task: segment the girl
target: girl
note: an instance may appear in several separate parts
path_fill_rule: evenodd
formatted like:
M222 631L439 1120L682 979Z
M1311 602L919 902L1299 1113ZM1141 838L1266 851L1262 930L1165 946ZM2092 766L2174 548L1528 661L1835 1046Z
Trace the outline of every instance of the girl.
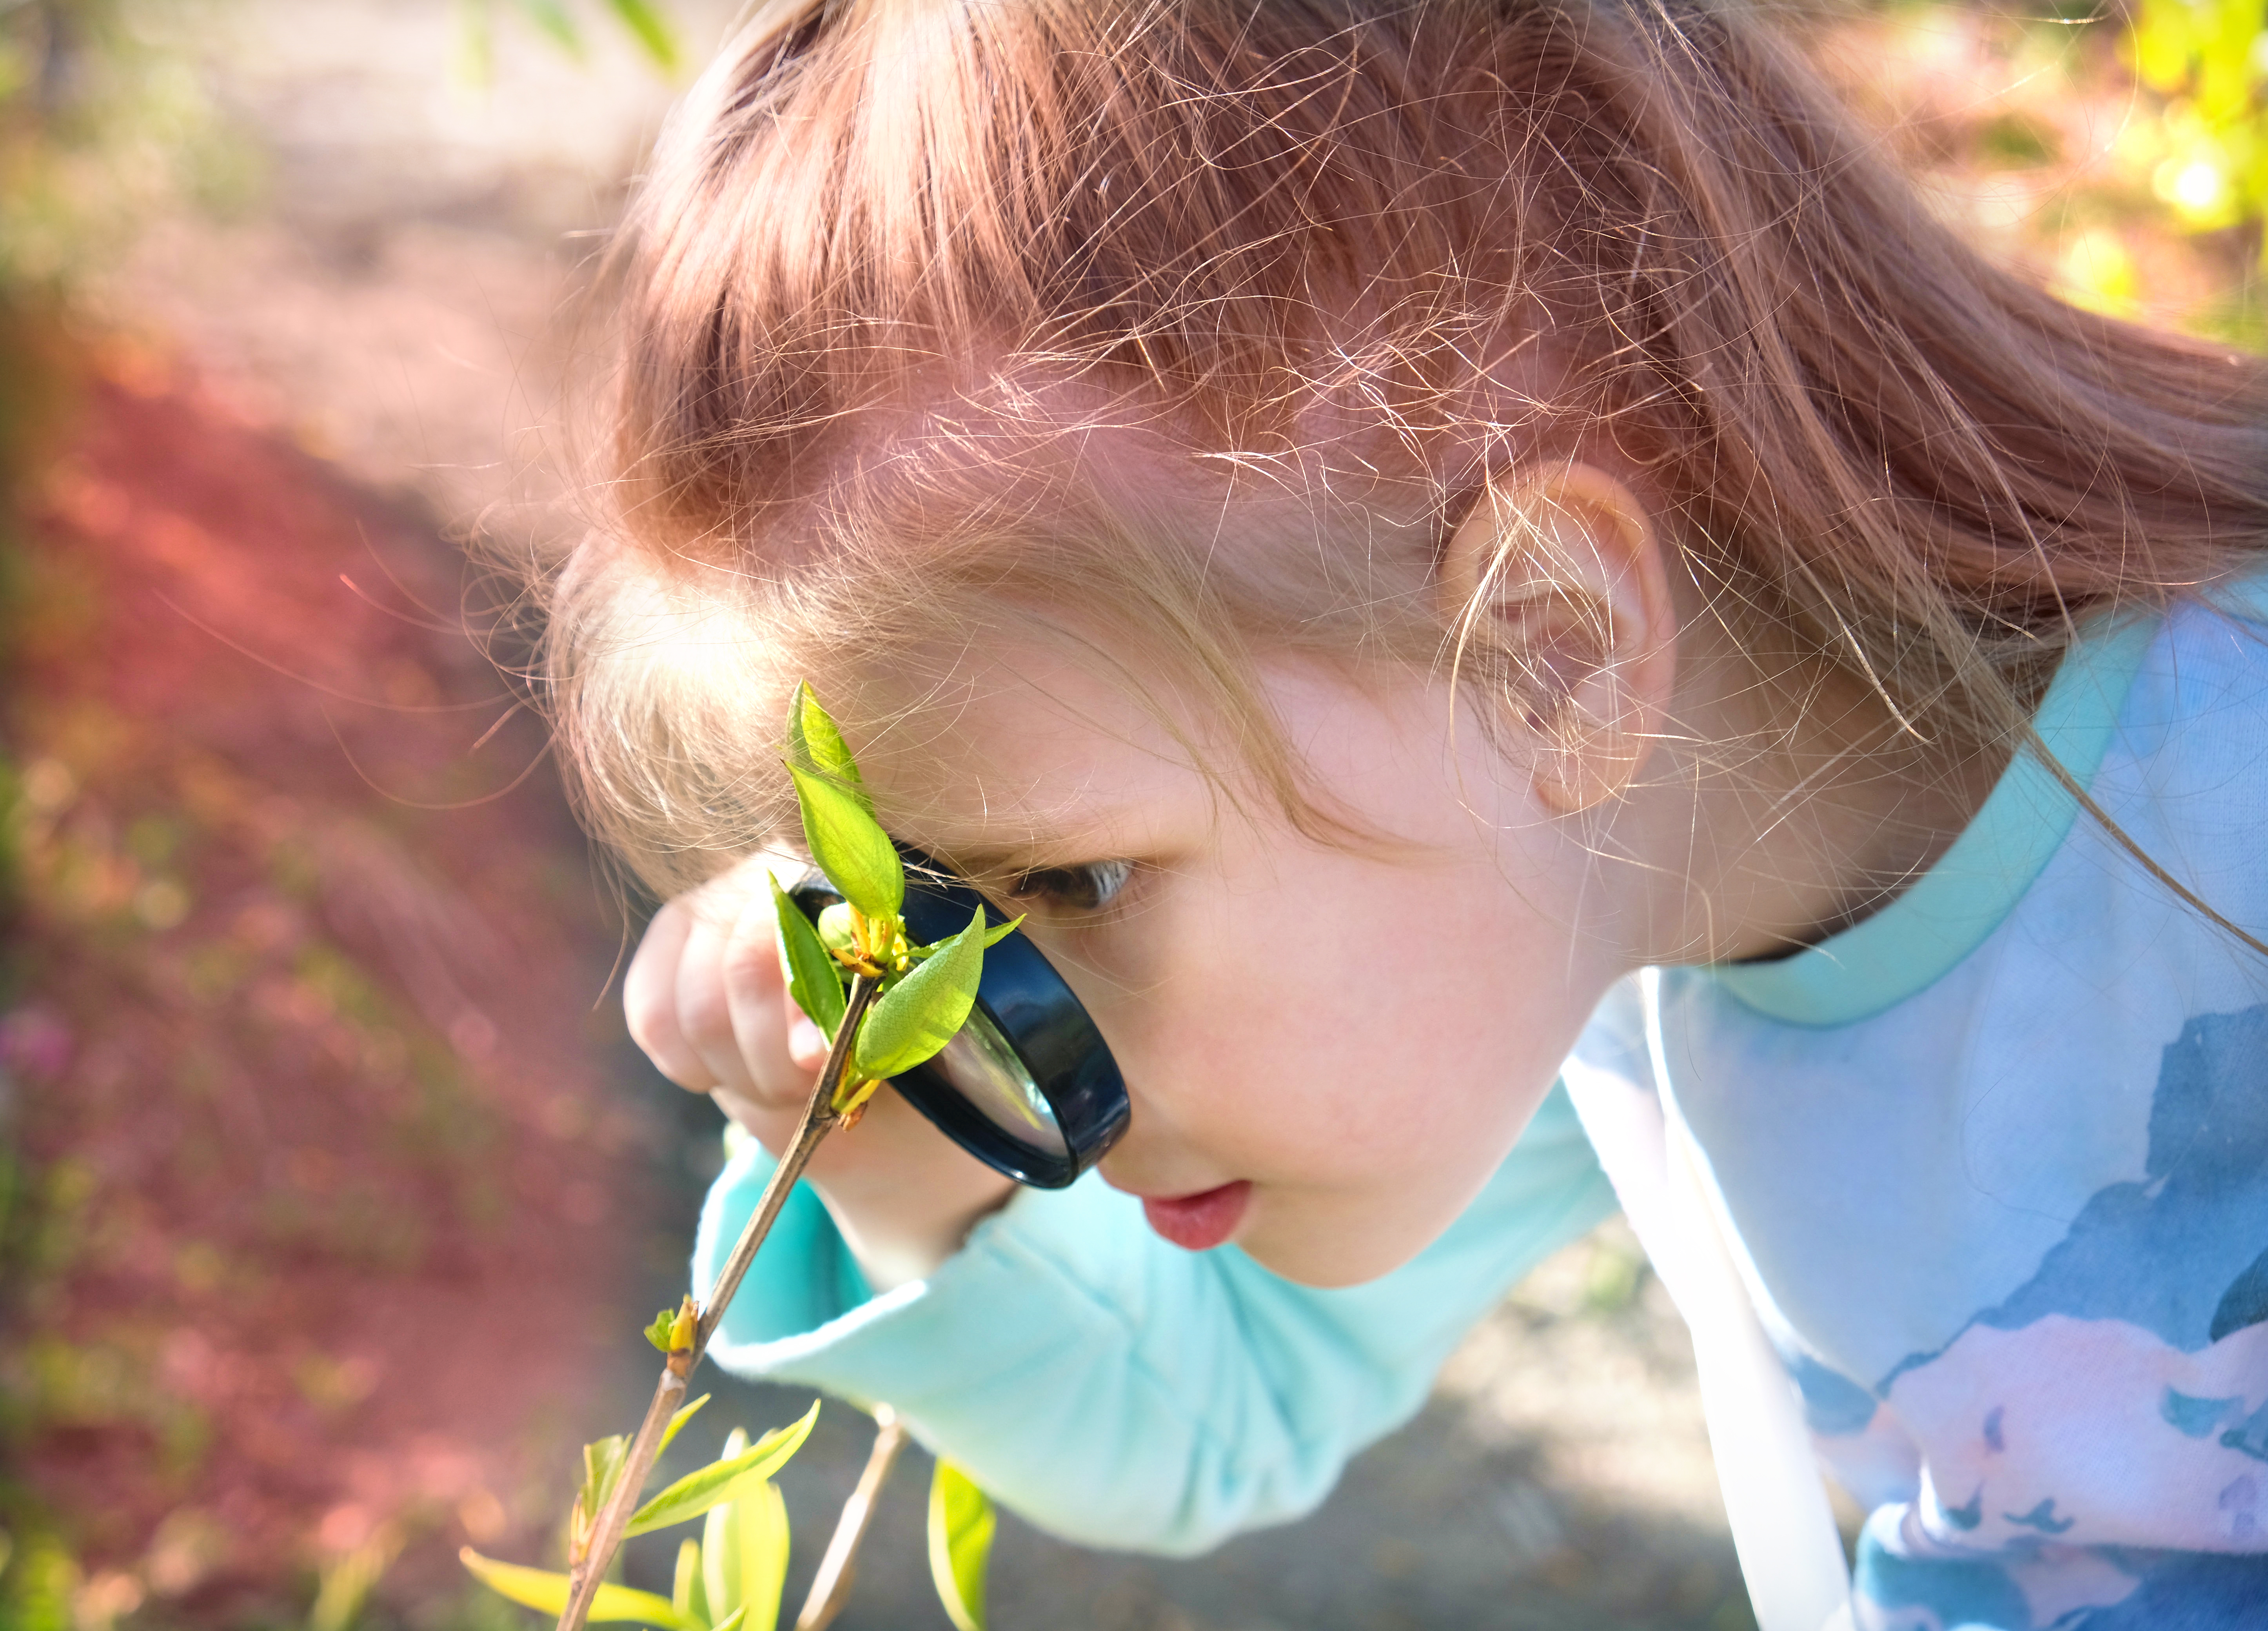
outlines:
M1531 1264L1621 1201L1694 1323L1729 1502L1766 1625L2203 1627L2257 1623L2268 1591L2268 626L2254 588L2268 537L2268 398L2257 362L2071 309L1955 242L1755 21L1712 0L780 0L760 7L667 131L614 262L622 333L608 519L550 579L549 676L590 821L666 897L627 984L632 1032L676 1081L716 1094L761 1142L784 1138L822 1047L784 997L759 867L796 828L772 723L806 675L843 722L892 830L1009 902L1094 1015L1129 1081L1134 1119L1094 1184L1017 1195L895 1103L826 1148L716 1349L733 1369L894 1403L923 1437L1050 1529L1099 1544L1185 1552L1311 1508L1351 1450L1410 1415L1459 1333ZM1793 1417L1792 1377L1824 1462L1868 1510L1851 1606ZM711 1195L695 1273L703 1286L769 1165L752 1145Z

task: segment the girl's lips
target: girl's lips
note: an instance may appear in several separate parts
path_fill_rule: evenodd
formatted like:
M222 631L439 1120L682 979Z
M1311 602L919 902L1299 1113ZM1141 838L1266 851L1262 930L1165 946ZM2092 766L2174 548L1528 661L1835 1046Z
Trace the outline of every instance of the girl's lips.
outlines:
M1155 1232L1167 1241L1191 1251L1204 1251L1222 1244L1233 1234L1246 1212L1252 1185L1249 1180L1238 1180L1207 1191L1170 1199L1143 1198L1145 1216Z

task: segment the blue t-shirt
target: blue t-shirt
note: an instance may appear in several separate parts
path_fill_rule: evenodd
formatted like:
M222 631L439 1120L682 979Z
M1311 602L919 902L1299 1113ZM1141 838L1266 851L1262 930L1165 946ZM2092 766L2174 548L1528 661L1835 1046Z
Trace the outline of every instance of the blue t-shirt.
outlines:
M2157 881L2033 758L2021 755L1970 826L1933 869L1881 912L1796 956L1770 963L1667 970L1603 1005L1568 1073L1658 1096L1692 1136L1763 1323L1799 1386L1822 1460L1871 1513L1861 1539L1853 1611L1863 1628L2216 1627L2268 1623L2268 963ZM1192 1256L1152 1236L1133 1201L1094 1184L1018 1196L931 1280L872 1298L816 1199L799 1194L728 1317L715 1352L729 1368L895 1404L920 1435L1043 1526L1094 1544L1183 1552L1312 1508L1350 1453L1413 1413L1456 1339L1536 1259L1602 1217L1614 1199L1565 1092L1555 1092L1482 1195L1433 1247L1371 1286L1325 1292L1289 1285L1228 1248ZM2035 722L2043 742L2141 851L2250 934L2268 939L2268 628L2252 596L2099 627L2067 657ZM731 1162L705 1209L694 1277L705 1286L751 1206L769 1161L751 1147Z

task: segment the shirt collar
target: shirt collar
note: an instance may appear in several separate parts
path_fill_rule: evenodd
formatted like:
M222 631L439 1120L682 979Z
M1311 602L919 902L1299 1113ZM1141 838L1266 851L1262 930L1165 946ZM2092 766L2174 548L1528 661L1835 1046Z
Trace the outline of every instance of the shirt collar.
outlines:
M1815 1027L1845 1026L1873 1016L1926 989L1966 957L2005 919L2066 838L2080 806L2029 742L2019 750L1974 818L1932 867L1888 905L1854 926L1798 953L1769 961L1710 965L1703 971L1741 1003L1774 1020ZM2114 737L2125 698L2161 622L2154 613L2134 612L2111 616L2087 626L2062 661L2033 720L2037 740L2080 787L2091 784Z

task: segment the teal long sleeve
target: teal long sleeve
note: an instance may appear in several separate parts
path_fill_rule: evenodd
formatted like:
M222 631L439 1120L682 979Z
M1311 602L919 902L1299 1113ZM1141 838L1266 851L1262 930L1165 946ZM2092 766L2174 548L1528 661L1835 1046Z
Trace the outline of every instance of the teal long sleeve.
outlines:
M1086 1545L1182 1554L1203 1551L1240 1531L1295 1518L1322 1502L1349 1456L1414 1415L1457 1339L1535 1263L1613 1211L1614 1199L1563 1090L1555 1090L1483 1192L1440 1239L1402 1269L1361 1288L1319 1291L1285 1281L1230 1247L1194 1254L1162 1242L1145 1226L1138 1203L1090 1177L1064 1192L1020 1192L931 1278L872 1297L818 1198L799 1186L729 1312L710 1352L732 1372L894 1406L924 1444L957 1462L998 1499L1046 1530ZM772 1158L751 1144L726 1167L705 1203L694 1256L694 1288L704 1295L755 1202Z

